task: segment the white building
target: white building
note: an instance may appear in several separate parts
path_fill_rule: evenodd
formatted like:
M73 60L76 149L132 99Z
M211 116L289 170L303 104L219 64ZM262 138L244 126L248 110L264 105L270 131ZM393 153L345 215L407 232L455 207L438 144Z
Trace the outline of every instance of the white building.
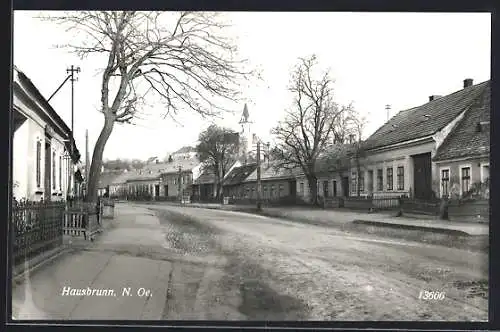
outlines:
M13 150L12 171L13 195L15 199L42 200L63 200L74 191L79 193L79 188L74 188L70 185L75 182L75 178L81 181L81 174L76 165L80 158L80 154L72 138L71 131L65 123L50 105L26 75L18 69L14 67L13 80L13 104L12 108L13 128Z

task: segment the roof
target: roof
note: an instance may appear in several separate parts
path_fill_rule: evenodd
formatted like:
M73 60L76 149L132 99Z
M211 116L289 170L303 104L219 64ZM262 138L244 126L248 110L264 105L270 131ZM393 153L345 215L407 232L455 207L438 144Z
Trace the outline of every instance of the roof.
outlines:
M228 186L240 184L242 182L252 173L256 170L257 165L254 163L246 165L245 165L238 167L233 168L229 174L228 173L224 181L224 185Z
M72 142L65 143L67 150L73 153L72 159L75 163L79 161L80 157L80 154L73 139L71 130L62 119L28 77L14 65L14 79L13 86L14 93L21 92L30 98L34 97L39 104L33 105L42 110L42 114L39 115L46 121L55 123L57 125L54 129L60 133L65 138L69 138ZM27 95L26 92L32 94L32 96ZM73 145L71 150L71 143ZM61 131L58 127L62 129Z
M100 173L99 178L98 188L104 188L112 184L114 180L120 176L124 172L122 171L108 171L110 172L106 172Z
M284 167L278 168L275 167L274 163L270 163L264 162L261 166L261 180L287 179L292 179L301 174L300 168L289 169L283 168ZM257 180L257 171L256 169L242 182L252 182Z
M110 184L114 184L114 185L118 184L122 184L126 183L126 181L136 176L139 173L136 171L128 171L122 173L113 179Z
M477 97L488 87L488 82L484 82L479 84L468 87L443 97L434 100L420 106L399 112L373 134L364 142L367 149L372 149L420 138L426 137L434 134L442 129L472 104Z
M204 171L203 171L199 177L194 181L194 184L211 184L215 183L215 175L212 171L208 170Z
M182 159L171 162L156 163L145 165L143 168L136 172L134 176L129 177L127 181L137 181L157 179L163 174L177 173L180 167L182 171L189 171L199 165L198 159L194 158L188 159Z
M489 128L490 114L490 102L491 94L490 85L488 84L481 94L466 112L461 120L449 134L438 149L433 160L435 161L478 156L490 153L490 132ZM482 127L481 123L485 124Z
M354 144L336 144L329 147L325 153L317 159L316 166L316 172L320 173L323 172L332 172L342 170L348 168L350 164L350 158L354 153L356 148Z
M185 146L183 147L182 147L178 150L173 153L174 154L186 153L191 152L196 152L196 149L194 147L190 146Z

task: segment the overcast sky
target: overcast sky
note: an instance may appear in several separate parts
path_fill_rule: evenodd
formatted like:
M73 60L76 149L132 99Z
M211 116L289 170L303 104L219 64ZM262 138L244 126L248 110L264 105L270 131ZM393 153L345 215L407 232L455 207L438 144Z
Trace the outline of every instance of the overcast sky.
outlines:
M369 136L386 121L385 105L390 103L393 116L397 111L426 103L429 95L445 95L461 89L465 78L472 78L476 84L490 79L490 33L491 21L489 13L460 14L388 13L289 13L235 12L227 13L234 26L228 33L237 38L241 56L250 60L252 65L261 67L263 79L244 88L243 95L247 101L254 131L265 140L270 140L269 130L282 118L284 109L290 106L291 97L287 89L291 69L300 57L316 54L322 67L330 69L335 81L335 90L338 102L344 104L351 103L370 120L364 135ZM63 49L56 49L51 46L64 40L68 36L61 27L34 18L36 12L16 11L14 15L14 64L28 76L47 99L66 77L66 70L70 65L80 66L82 70L75 85L75 138L83 155L85 147L85 129L89 132L90 155L103 123L102 115L98 111L100 97L101 59L90 58L83 61ZM179 124L169 120L160 121L155 117L136 126L120 125L116 127L105 148L104 158L134 158L145 159L152 156L164 157L169 152L195 142L201 129L208 124L197 115L184 114ZM49 102L70 127L71 85L67 85ZM244 108L242 104L233 106L236 114L225 118L220 124L238 129L238 121Z

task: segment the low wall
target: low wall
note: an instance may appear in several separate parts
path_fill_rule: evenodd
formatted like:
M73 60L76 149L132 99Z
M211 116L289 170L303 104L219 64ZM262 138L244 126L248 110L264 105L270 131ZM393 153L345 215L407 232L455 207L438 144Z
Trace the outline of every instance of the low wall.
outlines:
M448 205L448 218L450 221L471 222L480 222L485 223L489 222L490 207L489 200L483 199L479 200L459 201L450 201Z

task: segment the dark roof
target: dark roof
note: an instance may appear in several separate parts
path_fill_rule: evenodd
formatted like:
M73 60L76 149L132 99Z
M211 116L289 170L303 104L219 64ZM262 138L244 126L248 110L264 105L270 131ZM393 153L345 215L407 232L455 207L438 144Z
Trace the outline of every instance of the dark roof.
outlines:
M481 94L488 85L488 81L479 84L471 86L429 102L420 106L399 112L367 139L365 147L369 149L386 146L432 135L442 129L472 104L475 99Z
M491 93L490 86L488 83L483 92L466 112L461 120L446 138L438 149L434 159L435 161L452 159L457 158L470 157L489 154L490 146L490 130L489 126L490 116L490 101Z
M215 174L212 172L208 170L204 171L203 171L201 175L196 179L194 180L194 184L211 184L215 183Z
M257 165L255 164L247 164L249 165L245 165L238 167L233 168L231 171L226 177L224 181L224 185L228 186L240 184L242 182L252 173L256 170Z
M261 166L261 180L266 181L264 180L292 179L301 174L301 172L299 168L290 169L281 167L275 167L275 164L273 162L267 163L269 162L263 162ZM257 171L256 169L242 182L252 182L257 180Z

